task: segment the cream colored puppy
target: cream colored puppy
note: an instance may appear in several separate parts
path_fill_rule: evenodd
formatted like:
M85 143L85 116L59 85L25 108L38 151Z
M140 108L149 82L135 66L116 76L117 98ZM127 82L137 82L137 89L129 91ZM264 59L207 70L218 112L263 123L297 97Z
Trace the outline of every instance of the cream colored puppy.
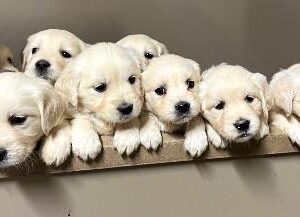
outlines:
M26 75L33 77L40 77L54 84L55 82L66 65L86 47L85 43L77 37L68 31L56 29L49 29L37 33L30 36L27 41L27 44L23 51L23 64L22 69Z
M123 38L116 43L120 45L122 45L121 46L132 50L137 53L139 57L141 62L141 67L144 71L154 57L158 57L165 54L168 54L168 51L165 45L161 43L146 35L140 34L137 34L133 35L129 35Z
M271 106L271 101L267 81L264 75L257 73L252 73L241 66L235 66L224 64L212 67L203 73L203 80L200 86L201 109L207 122L206 128L209 139L216 148L225 148L230 142L245 142L253 138L261 138L269 133L268 118L268 112Z
M72 125L72 147L75 154L84 160L91 159L95 159L101 150L102 146L99 136L106 135L114 135L113 141L113 145L121 154L125 153L129 155L138 148L140 143L139 132L139 123L138 116L141 110L142 104L142 94L140 82L140 72L139 63L125 49L118 45L113 43L99 43L90 47L85 50L70 64L65 69L57 81L55 85L56 90L64 95L76 111Z
M299 94L300 86L300 64L296 64L286 69L284 69L274 75L271 81L270 86L274 102L270 116L270 124L280 129L286 133L292 141L300 145L300 123L299 119L300 115L300 92Z
M7 47L3 45L0 44L0 73L3 72L14 72L18 71L13 64L13 56L11 50Z
M208 143L203 118L199 115L200 109L200 102L198 94L200 81L200 67L195 61L175 55L168 54L157 58L154 58L142 75L142 82L145 93L146 112L142 116L142 125L140 130L141 142L147 149L152 149L156 150L162 142L162 137L161 132L165 132L172 133L176 131L185 131L185 137L184 148L193 156L200 156L206 150Z
M43 136L48 134L53 127L58 124L60 120L65 108L64 104L59 97L52 86L45 81L35 78L30 78L19 72L15 73L9 72L0 73L0 96L1 100L0 113L0 168L19 165L27 159L33 151L37 143Z

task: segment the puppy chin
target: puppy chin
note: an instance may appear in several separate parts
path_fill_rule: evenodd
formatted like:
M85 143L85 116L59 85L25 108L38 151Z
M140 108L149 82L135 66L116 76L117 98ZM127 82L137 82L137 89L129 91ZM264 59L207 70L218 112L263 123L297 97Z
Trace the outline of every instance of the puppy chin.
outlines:
M14 167L20 165L24 162L26 161L26 160L30 155L32 151L32 150L29 152L25 150L18 150L14 151L8 151L8 153L6 159L0 162L0 169L6 169L4 168Z
M45 73L41 75L39 75L40 73L35 70L37 69L33 68L31 69L29 69L25 71L25 75L29 76L30 77L37 77L43 79L47 81L51 84L54 84L58 77L59 72L58 71L51 68Z

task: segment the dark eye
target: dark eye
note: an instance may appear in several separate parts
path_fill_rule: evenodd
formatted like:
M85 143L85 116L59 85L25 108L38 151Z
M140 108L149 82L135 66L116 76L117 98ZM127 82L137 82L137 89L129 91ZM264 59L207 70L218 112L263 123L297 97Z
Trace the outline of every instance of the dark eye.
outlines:
M194 81L190 80L187 80L186 82L188 86L188 89L193 89L194 87Z
M159 95L165 95L166 93L166 88L164 87L160 87L156 89L155 90L156 94Z
M215 107L215 109L220 110L222 110L224 108L225 104L225 102L224 101L220 101Z
M36 48L32 48L32 54L35 54L38 50L38 48L34 47Z
M101 84L94 87L94 89L98 92L104 92L106 90L107 86L105 83L101 83Z
M247 95L245 98L246 102L250 103L253 102L254 98L254 97Z
M19 116L14 115L10 116L8 120L11 125L13 126L17 125L21 125L27 120L27 116Z
M150 59L152 59L154 57L153 54L149 53L150 52L145 52L144 54L145 58Z
M71 54L66 51L61 51L61 55L65 58L70 58L73 56Z
M8 63L13 64L12 58L10 57L7 58Z
M128 80L130 84L134 84L136 80L136 77L133 75L129 77Z

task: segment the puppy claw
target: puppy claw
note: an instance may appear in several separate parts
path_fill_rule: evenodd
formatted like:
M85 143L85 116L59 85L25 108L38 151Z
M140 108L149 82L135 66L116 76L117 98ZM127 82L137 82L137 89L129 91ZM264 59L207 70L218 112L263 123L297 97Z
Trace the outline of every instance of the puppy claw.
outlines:
M208 143L206 134L204 133L205 134L198 136L200 135L191 136L186 138L184 142L184 147L187 152L193 157L198 157L202 155L204 153L208 146Z
M116 130L115 134L113 138L113 147L117 150L119 154L123 154L126 153L126 155L130 155L131 154L138 149L140 142L139 129L135 129L128 129L120 130Z
M140 133L141 139L141 144L148 150L157 150L158 148L162 143L162 137L161 133L159 129L150 131L143 130L142 129Z

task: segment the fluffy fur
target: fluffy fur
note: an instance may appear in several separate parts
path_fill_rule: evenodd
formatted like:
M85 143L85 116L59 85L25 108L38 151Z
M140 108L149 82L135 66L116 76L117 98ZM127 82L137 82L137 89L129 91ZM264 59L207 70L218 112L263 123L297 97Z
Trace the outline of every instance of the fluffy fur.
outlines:
M207 121L207 133L209 139L216 148L224 148L231 142L245 142L254 137L257 138L261 138L269 133L268 118L268 112L271 106L271 99L266 78L264 75L257 73L252 73L240 66L235 66L224 64L220 64L220 65L212 67L203 73L203 80L200 87L201 110L202 110L204 117ZM245 124L247 120L248 126L247 128Z
M55 82L66 65L68 63L82 51L87 45L81 40L70 32L64 30L54 29L49 29L34 34L29 37L27 41L27 44L23 51L23 60L22 71L24 71L26 75L33 77L40 77L54 84ZM40 61L44 61L39 68L38 64ZM48 67L43 67L46 63L50 63Z
M72 122L72 147L74 153L84 160L96 158L102 147L99 135L110 135L114 134L113 145L120 154L130 154L137 149L140 143L139 132L139 121L137 118L141 110L143 99L140 82L140 73L139 62L122 47L113 43L99 43L89 47L76 57L72 63L67 66L57 81L55 85L56 90L64 95L76 111L73 115L74 119ZM119 112L130 105L132 106L132 110L126 114Z
M300 110L300 96L299 92L300 84L300 64L295 64L288 68L289 69L284 69L274 75L270 83L270 87L274 101L270 115L270 124L280 129L286 133L292 141L300 145L300 124L299 120Z
M14 72L18 71L14 65L13 64L13 56L11 50L7 47L3 45L0 44L0 72Z
M162 138L161 131L171 133L178 131L185 131L185 137L184 148L193 156L200 156L206 149L208 145L204 122L201 116L199 116L200 108L200 102L198 94L200 81L200 67L195 61L175 55L168 54L157 58L154 58L142 75L142 82L145 93L146 112L142 115L141 136L141 143L148 149L152 149L156 150L162 142ZM178 105L182 104L189 104L189 108L182 112L178 112ZM161 88L164 88L165 93L161 95ZM194 84L189 87L192 82Z
M0 73L0 96L1 100L0 113L0 124L1 128L0 133L0 146L1 154L0 168L18 165L25 161L33 151L39 139L44 135L48 135L51 129L58 124L64 111L65 106L58 95L50 84L40 79L34 78L30 78L19 72L15 73L9 72ZM3 151L7 152L5 155Z
M125 48L133 50L138 56L140 58L142 71L143 69L144 71L154 57L158 57L165 54L168 54L168 51L165 45L146 35L140 34L137 34L133 35L129 35L123 38L116 43L118 44Z

